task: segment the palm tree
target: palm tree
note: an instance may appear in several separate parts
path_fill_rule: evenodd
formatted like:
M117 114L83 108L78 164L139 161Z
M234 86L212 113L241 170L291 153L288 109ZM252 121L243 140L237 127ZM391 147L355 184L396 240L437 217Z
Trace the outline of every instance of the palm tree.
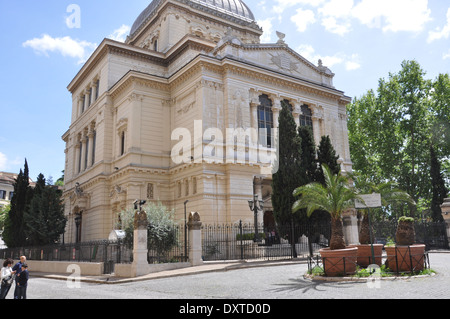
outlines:
M354 206L354 200L359 197L354 190L348 185L348 179L340 174L333 175L326 164L321 164L325 179L325 186L319 183L311 183L300 187L295 190L293 196L301 196L294 204L292 208L293 214L299 210L306 208L307 215L310 216L316 211L320 210L328 212L331 216L331 229L330 250L346 249L343 232L342 216L343 212Z

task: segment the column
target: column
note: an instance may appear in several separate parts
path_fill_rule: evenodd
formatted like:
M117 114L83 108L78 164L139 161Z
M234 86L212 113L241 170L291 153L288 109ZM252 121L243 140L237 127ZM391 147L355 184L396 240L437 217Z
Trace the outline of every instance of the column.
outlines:
M133 258L132 269L132 276L136 277L139 276L145 275L149 273L149 266L147 258L148 253L147 242L147 230L148 224L147 215L145 211L141 210L136 210L134 218Z
M85 159L87 150L86 149L86 132L83 132L82 136L81 137L81 155L80 168L80 172L84 171L86 169L85 164Z
M90 96L90 92L87 88L85 91L85 95L84 98L85 96L84 106L84 110L87 110L89 108Z
M294 105L294 109L292 113L296 124L298 129L300 126L300 121L301 107L301 103L295 103Z
M197 266L203 264L202 255L202 236L201 227L202 223L200 220L200 215L196 212L191 212L189 216L188 226L189 232L189 260L192 266Z
M281 110L281 99L278 97L271 97L271 98L273 102L272 113L273 111L273 124L274 128L278 128L279 124L279 114Z
M254 144L255 145L257 144L258 140L258 107L259 103L252 100L250 103L251 121L252 135L251 137Z
M95 98L97 95L97 89L98 91L97 84L97 80L93 80L95 81L92 81L91 85L92 89L92 93L91 100L92 103L95 102Z
M92 127L89 128L88 137L88 144L87 155L87 159L86 168L89 168L92 164L92 160L93 144L93 137L94 135Z
M75 147L75 152L74 169L74 175L79 173L81 171L80 160L79 162L80 156L80 142L78 138L77 140L74 147Z

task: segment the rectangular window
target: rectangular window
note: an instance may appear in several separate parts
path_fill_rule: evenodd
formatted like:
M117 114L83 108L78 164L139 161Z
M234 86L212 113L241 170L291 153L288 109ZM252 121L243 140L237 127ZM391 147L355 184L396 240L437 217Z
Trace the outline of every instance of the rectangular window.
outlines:
M10 191L9 196L9 200L11 201L13 197L14 193L13 191Z
M92 154L91 165L94 165L95 161L96 144L96 131L93 132L93 137Z
M5 200L6 198L6 191L2 190L0 190L0 199L1 199Z
M100 81L101 80L97 79L96 84L96 93L95 100L97 100L99 96Z

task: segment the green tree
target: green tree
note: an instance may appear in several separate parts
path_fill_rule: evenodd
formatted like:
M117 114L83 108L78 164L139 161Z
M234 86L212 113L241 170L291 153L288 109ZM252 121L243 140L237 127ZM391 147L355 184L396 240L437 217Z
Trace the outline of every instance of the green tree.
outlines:
M5 225L3 235L3 239L6 245L10 248L17 247L21 247L26 245L26 240L24 218L25 212L29 204L32 197L32 190L29 181L29 172L27 160L25 159L24 170L21 169L14 183L14 195L11 201L11 208L5 221Z
M65 230L66 223L66 219L64 215L64 207L61 198L61 194L55 186L51 185L47 185L44 175L40 174L37 179L33 194L33 197L27 210L24 217L25 223L26 224L25 231L28 240L28 244L33 246L46 245L57 243Z
M174 218L174 211L168 209L161 203L150 203L152 202L146 204L143 208L147 215L147 219L149 224L148 231L148 248L155 250L160 257L165 253L178 245L179 245L179 239L175 230L177 228L177 224ZM115 226L125 231L125 243L131 247L133 246L134 230L134 219L135 211L130 208L130 209L120 212L119 216L120 218L120 223Z
M324 185L325 185L325 176L322 169L322 165L325 164L330 170L332 174L339 174L341 170L340 164L338 162L339 157L336 152L332 144L329 136L322 136L317 152L317 161L318 163L316 173L316 181Z
M346 245L344 239L342 217L343 212L354 206L354 200L358 197L353 189L349 186L347 177L342 176L340 173L333 175L332 171L328 168L326 164L322 164L322 168L325 181L325 185L316 182L305 185L295 189L293 195L301 197L293 204L292 211L295 214L298 210L306 208L308 217L316 211L324 211L331 215L331 229L330 250L345 249Z
M430 166L430 155L429 144L435 145L438 159L442 161L444 170L448 167L449 163L449 109L450 83L448 74L439 76L434 82L424 78L426 74L416 61L404 61L399 72L395 74L390 73L388 79L380 79L377 92L369 91L363 96L354 100L347 108L349 119L348 124L350 149L354 169L377 184L386 181L395 182L402 189L412 196L415 202L427 202L431 200L431 180L429 176ZM398 214L402 215L407 214L415 216L415 206L410 206L403 205Z
M291 195L294 190L301 182L301 141L297 132L297 126L289 107L286 103L282 103L282 108L279 117L279 139L278 148L279 154L277 159L278 163L278 171L273 175L272 184L272 204L274 212L274 218L278 225L290 224L293 217L291 211L295 198ZM296 214L295 219L299 218Z

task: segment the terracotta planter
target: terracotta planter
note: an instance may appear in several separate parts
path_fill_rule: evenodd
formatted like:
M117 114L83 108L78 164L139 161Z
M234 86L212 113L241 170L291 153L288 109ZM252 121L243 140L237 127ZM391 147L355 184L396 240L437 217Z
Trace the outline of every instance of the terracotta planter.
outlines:
M375 264L381 267L382 263L383 244L373 244L375 260L372 260L372 252L371 245L369 244L362 244L358 245L353 245L358 248L357 259L357 265L363 268L367 268L370 264Z
M322 258L324 269L326 276L341 276L350 274L354 274L356 271L356 267L358 248L356 247L347 247L346 249L330 250L330 248L321 249L320 252Z
M414 244L416 245L405 246L401 246L385 247L386 252L387 256L387 267L395 272L403 272L420 271L424 269L424 264L425 244Z

